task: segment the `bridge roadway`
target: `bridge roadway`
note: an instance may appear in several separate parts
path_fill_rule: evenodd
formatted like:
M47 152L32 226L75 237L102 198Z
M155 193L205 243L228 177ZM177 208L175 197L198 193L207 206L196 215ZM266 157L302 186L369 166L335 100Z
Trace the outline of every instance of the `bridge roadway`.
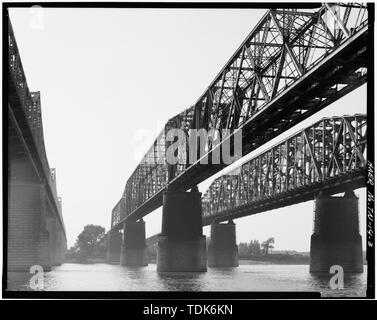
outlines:
M367 81L368 11L366 6L355 4L325 4L318 10L298 10L294 9L268 10L210 85L193 106L169 120L163 130L128 180L122 197L112 211L111 224L113 230L121 229L124 221L136 221L162 205L163 193L167 190L186 191L226 167L224 163L217 165L199 163L200 159L193 164L186 164L187 154L180 154L181 161L172 168L163 163L151 163L151 159L164 159L168 145L165 141L165 132L172 128L183 128L190 134L190 129L231 129L233 136L237 130L242 130L243 141L242 156L249 153L363 84ZM223 141L218 145L212 147L208 139L209 152L204 156L210 158L216 148L220 148Z

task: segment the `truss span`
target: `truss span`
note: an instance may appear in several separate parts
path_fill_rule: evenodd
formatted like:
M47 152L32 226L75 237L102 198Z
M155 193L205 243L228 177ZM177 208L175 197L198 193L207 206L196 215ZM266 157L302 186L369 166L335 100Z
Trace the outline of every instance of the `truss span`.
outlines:
M365 186L367 125L366 115L358 115L326 118L299 132L245 163L231 172L216 179L203 196L203 221L205 225L215 221L221 221L257 213L300 202L310 200L321 191L332 193L344 191L348 188L355 188Z

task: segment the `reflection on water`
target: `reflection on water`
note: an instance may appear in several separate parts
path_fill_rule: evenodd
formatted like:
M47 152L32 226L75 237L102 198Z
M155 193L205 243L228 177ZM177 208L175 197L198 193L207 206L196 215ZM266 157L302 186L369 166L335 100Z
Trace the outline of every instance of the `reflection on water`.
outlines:
M208 268L208 272L200 273L177 273L173 272L157 273L155 264L151 264L145 267L123 267L118 265L104 264L74 264L66 263L61 266L55 267L48 273L44 274L44 290L49 291L320 291L322 296L333 297L365 297L366 293L367 274L365 265L363 274L345 274L343 290L332 290L329 285L332 274L309 274L309 265L267 265L263 264L251 265L241 265L236 268ZM13 290L31 290L29 285L30 274L17 272L8 274L8 289Z
M345 290L336 290L338 291L336 295L338 297L362 297L366 295L366 283L367 279L366 268L364 268L364 274L360 275L361 274L350 274L344 273L344 286ZM323 296L332 296L332 291L334 290L329 289L329 275L324 273L325 274L310 274L310 280L312 284L319 288L319 291L323 292ZM362 290L364 292L359 292Z
M157 277L164 287L164 290L169 291L204 291L203 286L203 278L205 274L201 272L202 273L191 273L167 272L162 273L157 273Z

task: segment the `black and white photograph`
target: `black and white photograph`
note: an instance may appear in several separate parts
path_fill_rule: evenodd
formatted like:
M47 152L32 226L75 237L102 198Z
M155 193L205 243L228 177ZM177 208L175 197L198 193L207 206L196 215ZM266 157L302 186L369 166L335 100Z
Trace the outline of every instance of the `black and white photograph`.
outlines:
M205 305L208 299L375 299L374 230L374 3L348 2L278 3L246 2L2 2L3 66L3 122L2 297L6 299L76 299L106 298L147 300L138 310L139 316L181 318L195 315L232 315L235 307L230 300ZM153 299L189 298L203 300L183 306L154 304Z

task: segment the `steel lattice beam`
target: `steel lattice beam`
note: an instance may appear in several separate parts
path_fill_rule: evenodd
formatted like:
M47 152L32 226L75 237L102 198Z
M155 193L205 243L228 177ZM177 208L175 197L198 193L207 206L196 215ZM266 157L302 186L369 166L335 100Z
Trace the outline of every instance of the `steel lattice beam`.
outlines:
M213 221L227 219L249 214L259 212L265 208L278 207L293 203L288 199L283 198L290 193L296 195L296 201L300 202L300 196L314 195L320 185L337 185L337 192L342 188L341 184L345 181L355 179L355 187L362 186L365 181L367 126L366 115L358 115L337 117L323 119L285 140L259 155L253 158L232 172L216 179L203 196L203 214L204 224L208 224ZM275 205L275 201L280 203Z

